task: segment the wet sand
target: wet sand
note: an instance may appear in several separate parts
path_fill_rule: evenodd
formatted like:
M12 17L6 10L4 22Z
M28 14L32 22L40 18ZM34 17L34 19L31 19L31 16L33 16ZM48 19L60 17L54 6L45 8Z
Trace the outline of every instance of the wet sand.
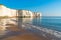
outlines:
M61 39L56 39L56 36L55 39L50 38L52 37L54 38L54 36L49 35L51 34L47 34L41 31L39 32L36 30L30 29L32 30L24 28L20 27L20 29L17 25L11 24L7 24L7 26L10 26L5 28L10 32L6 33L6 35L0 39L1 40L59 40ZM42 35L45 34L47 35ZM41 35L40 36L40 34L41 34Z
M7 24L11 27L7 27L7 31L8 30L15 32L21 32L19 34L6 37L1 40L49 40L49 39L39 35L40 34L35 33L23 28L19 28L15 25L11 24Z

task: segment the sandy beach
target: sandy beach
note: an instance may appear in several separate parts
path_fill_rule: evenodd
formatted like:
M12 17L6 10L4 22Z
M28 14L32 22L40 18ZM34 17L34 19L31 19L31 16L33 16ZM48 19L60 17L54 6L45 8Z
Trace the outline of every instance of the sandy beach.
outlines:
M20 27L20 28L17 25L14 25L14 24L7 24L7 26L9 26L9 27L6 27L6 32L8 30L8 32L4 36L0 38L0 40L61 40L52 35L51 35L42 31L39 31L40 30L32 29L32 28L30 28L28 29L28 27L27 27L28 25L27 26L24 24L23 26L25 25L26 27ZM31 25L29 25L31 27ZM26 28L27 27L27 28Z
M9 34L10 32L8 33L7 32L7 37L5 36L1 39L0 40L48 40L48 39L42 36L41 36L37 33L35 33L23 28L19 28L15 25L13 24L9 24L7 25L11 27L7 27L6 29L11 31L12 32L14 32L13 34L15 34L15 32L19 32L20 32L20 33L16 35ZM8 36L9 35L11 36Z

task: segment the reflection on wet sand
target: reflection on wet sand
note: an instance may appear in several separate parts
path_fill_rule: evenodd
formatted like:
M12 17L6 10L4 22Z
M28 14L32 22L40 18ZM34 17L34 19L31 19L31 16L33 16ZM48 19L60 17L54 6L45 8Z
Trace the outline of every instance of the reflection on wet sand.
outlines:
M31 24L32 23L32 19L34 18L22 18L22 22L25 23L30 23Z
M6 31L6 29L7 25L6 27L7 20L3 19L0 19L0 35L4 35Z

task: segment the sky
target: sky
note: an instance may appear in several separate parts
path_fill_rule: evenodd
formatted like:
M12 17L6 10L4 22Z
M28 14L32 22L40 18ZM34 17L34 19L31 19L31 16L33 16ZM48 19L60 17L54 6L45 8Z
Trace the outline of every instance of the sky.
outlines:
M42 12L40 13L44 16L61 16L61 0L0 0L0 4L2 4L8 7L8 8L20 10L29 10L33 12Z

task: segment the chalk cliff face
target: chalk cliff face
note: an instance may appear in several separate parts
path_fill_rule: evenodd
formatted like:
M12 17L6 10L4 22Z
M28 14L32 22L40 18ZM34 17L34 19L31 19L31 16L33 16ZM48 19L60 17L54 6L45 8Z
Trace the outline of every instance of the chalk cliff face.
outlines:
M39 17L43 15L39 12L34 12L33 15L35 17Z
M13 16L16 16L16 10L8 8L2 5L0 5L0 16L11 16L9 17Z
M40 13L33 12L26 10L16 10L8 8L2 5L0 5L0 16L6 16L10 17L15 16L27 16L25 17L29 16L27 17L32 17L35 16L33 17L37 16L41 16Z
M30 11L24 10L18 10L18 16L26 16L30 17L28 16L32 17L33 15L31 14L34 14Z
M32 12L27 10L18 10L18 16L24 16L28 17L26 16L30 17L28 16L33 17L38 17L42 16L41 13L36 12Z

